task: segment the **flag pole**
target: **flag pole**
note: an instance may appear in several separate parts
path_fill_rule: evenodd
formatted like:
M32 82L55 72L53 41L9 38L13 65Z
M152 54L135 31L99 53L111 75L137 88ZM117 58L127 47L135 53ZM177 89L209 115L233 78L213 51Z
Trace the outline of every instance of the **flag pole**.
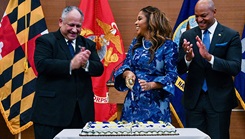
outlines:
M184 126L179 117L174 108L172 104L170 102L170 109L172 112L177 121L177 122L181 128L184 128Z
M19 132L18 135L18 139L21 139L21 132Z

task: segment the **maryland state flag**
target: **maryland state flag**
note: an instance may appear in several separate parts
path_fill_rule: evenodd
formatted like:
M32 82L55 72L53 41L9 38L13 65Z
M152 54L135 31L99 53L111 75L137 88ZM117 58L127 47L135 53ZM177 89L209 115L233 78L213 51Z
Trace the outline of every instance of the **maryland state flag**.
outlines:
M177 20L175 25L174 30L173 41L179 44L179 41L181 36L183 32L196 26L197 26L197 24L195 20L194 9L196 4L198 0L184 0ZM182 98L184 89L186 74L182 74L184 75L179 75L179 76L175 84L175 97L172 98L170 107L172 112L178 123L180 127L184 127L185 125L185 111L183 106L181 103Z
M125 56L124 52L124 48L119 30L116 24L111 10L109 4L107 0L81 0L79 7L83 12L85 16L85 19L83 23L83 28L82 35L96 42L97 51L100 58L103 63L104 67L104 73L99 77L93 77L92 82L93 80L93 90L95 94L94 100L95 104L95 120L100 121L108 121L115 119L117 115L117 111L116 104L109 104L108 95L108 89L106 83L110 78L112 72L115 68L118 65L124 60Z
M242 45L242 60L241 69L240 73L236 76L234 81L236 90L236 95L241 104L241 105L245 111L245 26L244 24L244 28L241 41Z
M31 118L32 104L35 91L36 71L34 67L33 55L35 47L35 39L47 30L46 24L44 18L43 12L39 0L10 0L7 7L0 24L0 91L0 109L4 119L9 129L12 134L17 134L22 131L26 129L32 125Z

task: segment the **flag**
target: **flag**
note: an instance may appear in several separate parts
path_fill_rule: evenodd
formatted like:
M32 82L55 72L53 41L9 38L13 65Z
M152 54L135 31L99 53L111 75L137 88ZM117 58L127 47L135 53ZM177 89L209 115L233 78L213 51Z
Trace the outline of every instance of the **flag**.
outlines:
M245 110L245 102L244 104L245 98L245 26L244 24L244 29L243 31L241 43L242 43L242 60L241 69L240 73L236 76L234 82L236 90L236 95L240 102L240 103L244 110Z
M41 5L39 0L31 0L27 1L19 0L10 0L8 4L5 12L0 23L0 90L0 110L7 125L7 126L12 134L17 134L31 126L32 124L31 120L32 104L35 91L35 85L37 72L35 70L33 57L35 46L35 39L47 30Z
M96 43L97 52L104 66L104 73L99 77L92 77L93 86L93 90L95 94L94 100L95 104L95 121L103 121L112 120L116 118L117 114L117 109L116 104L110 104L108 98L108 89L106 83L109 79L114 68L123 61L125 57L124 48L119 30L116 24L111 10L109 4L107 0L81 0L79 7L84 13L85 17L83 24L83 29L81 34L86 37L92 40Z
M184 0L182 4L182 7L179 14L178 18L174 27L174 30L173 41L179 44L179 40L183 32L189 29L197 26L197 24L195 20L194 9L196 4L198 0ZM171 100L170 108L180 127L184 127L185 125L185 115L184 111L185 111L183 106L181 103L181 101L184 89L185 81L186 74L182 74L184 75L179 75L177 80L175 84L175 95Z

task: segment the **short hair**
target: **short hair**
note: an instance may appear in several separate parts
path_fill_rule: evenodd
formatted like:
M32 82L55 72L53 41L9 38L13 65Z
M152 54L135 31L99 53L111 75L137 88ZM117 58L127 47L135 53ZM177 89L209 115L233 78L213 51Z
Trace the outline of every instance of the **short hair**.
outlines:
M76 10L79 12L82 18L82 21L84 21L84 14L83 13L78 7L74 6L66 6L68 7L64 8L63 12L62 10L61 19L64 20L65 19L67 14L71 11L75 9Z

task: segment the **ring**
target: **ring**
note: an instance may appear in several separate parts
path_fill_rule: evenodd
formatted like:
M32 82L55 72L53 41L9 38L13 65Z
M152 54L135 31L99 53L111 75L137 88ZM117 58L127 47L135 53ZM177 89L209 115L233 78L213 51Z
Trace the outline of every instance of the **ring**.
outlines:
M187 53L189 53L188 49L186 52Z

